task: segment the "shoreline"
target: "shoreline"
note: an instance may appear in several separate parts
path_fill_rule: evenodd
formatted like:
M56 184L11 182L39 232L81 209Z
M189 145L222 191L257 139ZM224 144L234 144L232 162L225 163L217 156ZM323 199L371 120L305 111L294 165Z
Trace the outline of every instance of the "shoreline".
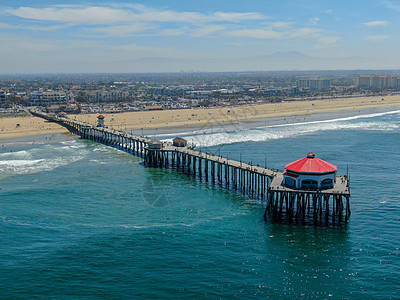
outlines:
M387 111L400 109L400 95L386 96L383 101L380 97L338 98L310 101L296 101L262 104L258 105L214 108L204 108L173 110L129 112L110 114L103 114L106 118L106 124L109 128L131 132L137 135L159 135L198 131L202 129L242 130L257 127L294 123L314 119L329 118L333 115L339 117L357 115L374 111ZM0 140L39 135L69 132L58 124L48 122L42 119L31 116L29 117L19 117L1 118L0 123ZM97 122L97 114L88 114L84 115L69 115L69 118L93 124Z
M153 135L164 138L179 135L185 136L190 135L199 135L205 133L216 133L226 131L239 131L252 129L296 125L307 123L329 121L357 117L367 117L374 114L382 114L400 111L400 105L396 106L367 108L358 110L335 111L324 113L316 113L308 115L283 117L275 117L259 119L251 119L232 123L230 122L215 124L211 126L198 125L184 126L179 126L159 128L156 131L154 128L144 129L143 131L145 135L152 137ZM132 130L134 134L139 134L139 130ZM129 129L125 132L132 132Z

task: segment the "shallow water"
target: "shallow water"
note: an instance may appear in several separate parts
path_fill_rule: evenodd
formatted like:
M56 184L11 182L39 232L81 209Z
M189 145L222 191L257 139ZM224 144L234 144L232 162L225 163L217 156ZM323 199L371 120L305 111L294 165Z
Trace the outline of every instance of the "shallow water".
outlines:
M173 170L145 168L141 159L110 147L66 136L52 143L9 143L0 152L0 246L1 250L0 263L0 294L3 298L24 297L90 298L94 297L126 298L227 297L236 295L242 298L276 297L285 298L351 298L398 298L400 279L400 197L398 193L400 158L400 116L398 112L336 120L213 133L186 136L204 150L274 168L282 169L286 163L302 157L312 150L321 158L338 165L340 175L350 171L352 215L348 226L340 228L318 228L310 226L293 226L265 223L263 219L264 204L231 191L199 182Z

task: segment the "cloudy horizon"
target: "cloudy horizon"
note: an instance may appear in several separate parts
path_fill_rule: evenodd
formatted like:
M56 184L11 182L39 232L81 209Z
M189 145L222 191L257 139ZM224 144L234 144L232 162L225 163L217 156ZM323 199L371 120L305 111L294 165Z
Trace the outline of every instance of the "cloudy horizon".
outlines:
M0 32L2 65L0 73L125 72L225 71L317 70L338 69L400 69L400 60L396 52L400 43L396 30L399 26L400 5L388 0L381 0L370 3L363 1L352 1L348 3L319 3L311 1L276 3L272 1L221 1L217 3L207 0L197 3L170 1L165 4L155 1L138 2L122 1L115 3L104 1L82 3L77 1L41 1L16 1L5 0L0 7Z

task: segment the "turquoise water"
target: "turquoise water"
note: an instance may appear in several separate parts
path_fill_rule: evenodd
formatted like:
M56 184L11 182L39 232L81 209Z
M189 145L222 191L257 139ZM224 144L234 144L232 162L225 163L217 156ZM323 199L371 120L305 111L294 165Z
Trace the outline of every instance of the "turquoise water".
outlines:
M333 120L253 129L234 129L229 132L208 132L189 137L205 150L281 170L286 163L302 157L311 151L338 166L340 175L350 171L352 215L348 226L340 228L284 225L265 223L263 219L264 204L219 187L206 184L172 170L145 168L141 159L113 148L68 136L59 136L33 143L9 140L0 151L0 277L0 297L5 298L51 297L60 298L91 298L95 297L118 298L211 298L236 296L247 299L264 297L283 298L400 298L400 198L398 190L400 159L400 114L396 112Z

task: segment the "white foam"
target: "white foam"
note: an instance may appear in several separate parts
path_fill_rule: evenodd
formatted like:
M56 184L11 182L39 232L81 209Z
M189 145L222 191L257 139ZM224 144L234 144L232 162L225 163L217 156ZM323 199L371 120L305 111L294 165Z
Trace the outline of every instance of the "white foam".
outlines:
M0 153L0 158L6 158L4 159L10 158L8 159L14 158L29 159L33 156L27 151L24 150L20 151L12 152Z
M302 135L315 133L320 131L341 130L349 129L356 130L387 131L392 131L400 128L400 122L389 122L385 120L373 120L373 118L381 117L387 115L391 115L400 113L398 109L397 111L378 113L325 120L278 125L266 126L245 130L231 131L187 135L185 138L199 146L207 147L225 144L229 144L243 142L256 142L280 139L285 138L290 138ZM163 141L170 141L168 138Z
M302 125L314 124L327 123L344 121L357 120L357 119L372 118L387 115L396 114L400 113L400 110L395 110L397 111L393 111L378 113L368 114L353 116L348 117L325 120L311 121L294 123L284 124L265 126L261 126L256 128L265 128L284 127Z
M8 160L0 161L0 178L4 178L8 176L16 175L33 174L45 171L50 171L61 166L64 166L76 161L83 159L83 156L74 156L70 157L63 157L52 159L23 160Z
M273 128L294 126L303 125L326 123L345 121L348 121L366 118L372 118L387 115L395 114L399 114L400 110L393 111L359 115L332 119L300 122L290 123L271 125L264 125L250 128L251 125L244 123L241 121L236 121L230 124L225 123L207 124L203 124L202 127L195 130L186 131L162 134L158 136L164 141L171 141L170 137L172 138L177 136L190 137L198 135L213 134L228 132L234 132L247 131L253 129ZM297 117L287 117L288 119L293 118L295 119ZM300 118L303 116L296 116Z
M87 156L88 151L74 142L67 146L63 143L59 144L49 144L37 146L28 150L14 152L0 153L0 178L4 178L10 176L28 174L33 174L45 171L50 171L61 166L64 166L82 159Z

